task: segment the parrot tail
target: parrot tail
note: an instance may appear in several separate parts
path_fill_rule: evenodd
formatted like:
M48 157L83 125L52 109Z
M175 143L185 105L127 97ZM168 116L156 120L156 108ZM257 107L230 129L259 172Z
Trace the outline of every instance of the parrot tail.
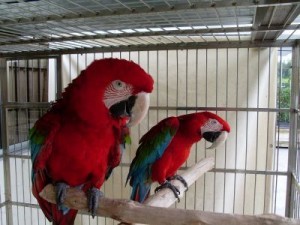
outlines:
M48 178L42 170L38 170L34 175L34 180L32 190L33 195L35 196L42 210L47 218L50 222L53 222L53 225L73 225L77 212L77 210L69 209L66 214L66 211L65 213L58 209L56 204L53 204L46 201L42 198L41 198L39 194L43 189L46 185L50 183Z
M151 185L150 184L140 183L135 184L137 185L133 185L133 187L131 195L131 200L137 201L141 203L143 203L148 197L150 193L150 189Z
M52 204L52 211L53 221L53 225L73 225L77 214L77 210L70 209L66 215L64 215L61 211L57 209L57 205Z

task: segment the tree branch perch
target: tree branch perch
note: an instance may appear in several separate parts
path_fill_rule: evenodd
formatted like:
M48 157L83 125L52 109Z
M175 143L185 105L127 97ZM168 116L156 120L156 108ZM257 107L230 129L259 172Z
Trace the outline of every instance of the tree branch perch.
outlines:
M174 196L173 192L166 189L160 191L147 200L147 205L128 200L118 199L101 198L99 204L97 215L100 216L108 217L127 223L134 223L170 225L196 224L203 225L239 225L243 224L251 225L255 224L264 225L300 225L300 221L272 215L254 216L226 214L220 213L206 212L194 210L189 210L170 208L161 208L170 206L176 199ZM182 176L187 182L189 186L197 180L203 174L213 168L214 162L214 158L207 158L199 162L194 166L185 171ZM79 210L83 212L87 212L87 199L85 193L75 188L71 188L67 190L67 194L64 203L67 207ZM55 204L55 187L52 185L47 185L40 194L41 197L50 202ZM172 181L180 190L182 196L185 188L179 181Z

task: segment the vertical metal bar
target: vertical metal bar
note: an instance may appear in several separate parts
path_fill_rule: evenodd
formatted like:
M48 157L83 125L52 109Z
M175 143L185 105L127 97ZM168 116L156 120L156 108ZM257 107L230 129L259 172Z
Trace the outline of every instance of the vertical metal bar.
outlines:
M299 105L298 99L299 97L299 78L300 44L298 41L296 47L293 47L292 61L292 66L291 99L291 103L290 108L292 109L290 112L289 143L288 162L287 190L285 216L291 216L294 209L292 204L293 200L291 198L292 182L292 173L295 171L296 167L297 152L298 148L297 141L297 128L299 117L298 113Z
M227 141L225 144L224 162L224 170L225 168L224 177L224 189L223 206L223 212L225 212L225 208L226 190L226 178L227 172L226 174L227 160ZM227 47L226 49L226 100L225 107L228 107L229 92L228 91L228 79L229 73L228 68L229 60L228 62L229 56L229 52ZM227 114L227 110L226 113L226 121L228 121L227 118L228 120Z
M31 169L30 164L31 160L27 159L28 160L27 167L27 173L30 174L31 174ZM30 208L30 215L31 221L30 219L30 224L33 224L33 208ZM30 127L30 121L28 117L27 116L26 130L29 131ZM27 178L29 185L29 190L31 190L31 184L32 186L31 180L31 176L29 176L31 175L27 176ZM29 194L29 202L32 203L32 196L33 195ZM26 115L28 116L30 115L30 111L32 110L28 109L27 108L27 112ZM30 146L28 146L29 150L30 152ZM39 74L39 75L40 76L42 73ZM40 63L39 66L40 68Z
M278 171L279 160L280 142L280 134L279 119L279 115L278 113L277 122L277 143L275 157L276 163L275 167L276 166L275 170ZM282 91L282 68L283 70L282 63L283 63L282 48L280 50L280 70L279 87L279 95L278 97L280 98ZM274 213L276 213L277 207L276 208L277 201L277 197L278 179L278 175L275 175L275 183L274 200ZM279 104L278 105L280 109L281 107L280 101L279 100Z
M246 115L246 141L245 158L245 170L247 170L248 151L248 129L249 117L249 113L247 110ZM249 108L249 47L247 50L247 76L247 81L246 100L246 107ZM246 195L246 188L247 178L247 174L245 171L244 178L244 185L243 202L244 200L243 209L243 214L245 214L245 209L246 201L245 202Z
M17 167L17 158L13 158L14 162L14 168L15 166L14 171L15 172L14 175L15 185L16 201L19 202L18 187L18 181L17 170L18 172ZM17 224L19 225L20 223L20 216L19 212L20 206L17 206ZM14 141L13 145L14 151L14 155L16 155L16 151L15 138ZM16 112L16 114L16 119L18 116ZM18 121L15 122L18 124ZM17 137L19 136L17 133ZM16 126L17 128L17 125Z
M273 49L269 48L268 66L268 108L270 108L270 103L271 97L270 99L271 93L271 58L272 50ZM268 130L267 138L266 155L265 168L266 172L268 170L268 166L269 150L268 152L269 146L269 140L270 122L270 113L268 110L267 115L267 132ZM266 208L266 204L267 198L266 199L267 187L267 175L265 175L265 179L264 180L265 184L264 193L264 200L263 213L267 213L268 212Z
M41 87L41 74L42 76L41 69L42 69L41 66L41 59L37 59L38 65L38 71L37 69L38 75L37 73L38 79L38 88L37 86L38 90L37 91L38 95L37 98L38 96L37 100L38 102L42 102L43 97L42 99L42 97L43 93Z
M216 80L215 78L216 82L215 84L216 86L216 108L218 105L218 74L219 58L219 54L218 54L219 52L217 48L216 49L216 65L215 63L216 67ZM216 176L216 172L213 173L214 181L214 185L213 183L214 188L213 199L213 210L215 213L216 209L216 184L217 180ZM217 163L216 162L217 154L215 148L214 151L214 162L216 166ZM217 114L217 111L216 112Z
M199 77L198 70L198 55L199 53L197 48L196 50L196 57L195 61L196 61L195 65L196 69L196 88L195 92L196 108L198 105L198 75ZM197 182L195 182L194 195L194 210L196 210L197 204L196 205L197 199L196 200L197 191ZM198 150L197 144L198 145L196 142L195 160L195 164L197 162L198 158L198 152L197 154Z
M205 92L205 105L207 108L208 100L208 68L207 70L208 66L208 49L205 49L205 55L206 59L205 57L206 62L205 71L206 81L205 79L206 84L204 85L206 85ZM204 196L203 199L203 210L205 210L205 201L206 197L205 199L206 193L206 172L204 175L203 195ZM204 156L206 159L206 151L204 151ZM206 142L205 144L205 149L206 147Z
M236 79L236 100L235 98L236 103L236 107L238 107L238 101L239 95L238 97L239 85L238 67L239 61L239 49L236 49L237 53L236 70L237 68L236 74L237 72ZM237 127L238 121L238 110L236 113L236 125L235 142L235 154L234 152L235 169L237 169L237 150L238 140L237 142L238 136L238 125ZM234 173L234 180L233 203L233 213L235 213L235 202L236 198L237 184L237 175L238 174Z
M179 98L179 59L178 50L176 50L176 89L177 87L176 91L177 89L176 94L176 105L178 108L179 104L178 100ZM178 110L176 110L176 114L178 117ZM175 204L175 208L177 208L177 201Z
M8 143L7 111L5 107L4 106L8 101L8 88L7 90L8 82L8 76L6 59L0 59L0 69L1 99L1 135L2 139L3 155L3 162L4 166L3 170L4 174L5 200L8 204L6 206L6 217L7 225L11 225L13 222L13 218L11 200L11 192L10 161L8 155L9 141Z
M18 97L18 86L17 79L18 81L17 76L17 69L19 66L19 61L15 62L14 63L14 71L13 69L14 75L13 73L14 77L14 83L15 87L14 88L14 92L15 96L14 97L14 101L18 102L17 101Z
M18 102L19 98L19 88L18 77L20 70L20 62L19 59L17 64L15 64L14 73L15 93L15 101ZM15 113L16 121L15 130L16 132L12 135L14 135L13 142L13 152L14 156L16 154L15 143L16 138L14 137L19 137L18 130L18 109L15 109L16 115ZM17 172L16 165L16 158L14 158L15 174L15 179L14 179L16 183L17 184L17 179L16 170ZM17 222L19 225L19 207L18 205L16 210L17 214ZM19 198L18 197L17 185L15 186L16 200L17 202ZM8 135L9 137L9 129L7 129ZM9 126L10 125L6 126L9 127ZM12 190L12 185L11 188ZM8 110L7 112L9 112Z
M188 71L189 73L188 68L188 64L189 56L188 51L190 50L186 49L185 52L186 50L186 54L185 59L186 57L185 64L186 67L185 70L186 79L185 77L186 82L184 83L186 83L185 87L186 85L185 90L185 96L186 94L185 98L186 96L185 103L186 108L188 105ZM186 112L187 114L187 111Z
M179 97L179 63L178 50L176 50L176 85L177 85L176 89L177 87L176 91L177 89L176 94L176 104L177 108L179 105L178 101ZM178 115L178 109L176 112L176 115Z
M43 59L39 59L38 62L38 94L39 92L38 98L38 102L42 102L46 100L46 97L48 97L47 101L49 99L48 94L47 94L43 91L46 89L47 91L50 87L49 86L49 72L48 74L49 69L48 67L49 63L49 59L48 58L47 69L47 74L48 76L45 77L44 74L43 69L46 69L42 67L45 65L45 64ZM32 110L29 110L28 112L29 118L28 116L29 129L30 127L31 115L30 111ZM38 115L40 118L42 114L41 110L38 110ZM47 84L48 86L47 88L43 85L41 84ZM47 77L48 81L46 82L44 82Z
M60 98L63 90L63 86L62 69L62 57L61 55L56 57L56 90L57 88L56 93L57 93L56 96L57 99ZM71 62L70 63L71 65Z
M147 70L146 70L149 74L150 66L150 55L148 50L147 53ZM150 111L148 111L147 118L147 128L149 131L150 127Z
M124 183L124 179L123 176L124 166L121 164L120 168L121 172L121 185L125 184ZM117 57L121 59L121 50L119 53L119 57ZM123 198L123 191L121 191L121 198ZM125 147L126 149L126 146ZM122 161L122 158L121 159Z
M279 147L280 134L279 123L279 119L280 113L277 113L276 120L277 124L276 125L277 135L275 131L275 135L276 145L275 152L273 155L273 168L271 169L277 170L276 168L276 164L274 167L274 165L276 161L276 157L278 156L277 152ZM281 90L282 66L282 47L280 48L279 63L279 68L280 72L279 79L277 83L277 88L278 98L280 98L281 94ZM276 186L275 186L272 191L273 191L272 196L272 210L274 210L271 212L275 213L276 203L275 203L273 203L274 202L273 199L275 199L275 201L276 202ZM275 176L272 181L274 186L274 183L277 184L277 177ZM281 106L281 101L278 101L278 107L280 110Z
M168 96L169 90L169 66L168 68L169 62L169 50L166 50L166 78L167 76L166 81L166 104L168 109L169 105L169 94ZM167 108L167 118L169 115L169 111Z
M186 96L185 101L185 106L188 107L188 82L189 78L188 74L189 72L188 68L189 58L189 51L188 49L184 50L186 51L185 58L185 98ZM184 195L184 205L185 205L184 207L186 210L187 206L187 195ZM188 164L186 159L185 166L189 165ZM186 115L188 113L187 109L186 111Z
M72 70L72 56L73 55L69 54L69 84L72 80L71 72Z
M15 102L17 102L19 101L20 89L19 80L18 78L20 77L20 69L21 65L19 60L17 64L15 64L14 76L15 80ZM17 109L15 109L16 115L16 121L15 129L16 133L15 134L19 141L19 110ZM14 137L14 143L12 144L15 144L15 139ZM16 154L16 151L14 151L14 154Z
M29 86L30 88L30 82L29 84L30 78L29 73L30 75L29 68L30 68L29 65L29 60L26 60L26 69L24 67L24 70L26 70L26 84L27 84L26 87L26 94L27 94L26 98L27 102L30 102L30 90ZM33 71L33 68L32 69Z
M76 59L76 75L79 75L80 71L79 70L79 54L75 55L77 56ZM71 82L72 80L72 75L71 77Z
M258 84L257 101L257 108L261 107L260 106L260 70L261 50L262 49L258 48L258 52L257 77ZM259 137L258 132L259 134L259 119L260 115L258 111L257 112L256 130L256 143L255 152L256 150L255 157L255 170L258 170L257 165L258 167L258 150L259 140L258 142ZM255 174L254 177L254 193L253 210L253 214L255 214L256 199L257 183L257 174Z

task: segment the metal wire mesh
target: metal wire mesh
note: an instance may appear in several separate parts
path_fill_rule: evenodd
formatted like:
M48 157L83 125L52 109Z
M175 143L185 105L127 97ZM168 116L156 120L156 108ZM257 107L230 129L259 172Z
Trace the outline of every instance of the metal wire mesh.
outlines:
M155 81L155 89L151 96L151 106L148 114L139 126L131 130L133 143L127 150L123 157L121 166L114 170L113 175L102 188L107 197L118 198L128 198L130 194L130 187L123 187L129 168L129 164L134 156L139 138L159 121L167 116L184 114L202 110L208 110L216 113L230 122L232 131L225 145L215 150L206 150L206 144L203 140L194 147L188 160L181 170L192 165L201 158L211 156L215 157L215 169L198 180L189 190L182 201L173 207L230 213L251 214L274 213L285 216L286 198L290 191L287 187L288 171L288 152L289 128L281 126L278 122L279 115L288 115L291 111L277 104L277 99L283 90L281 78L277 74L283 59L287 60L286 52L290 54L292 49L260 48L240 48L236 49L203 49L101 53L62 55L62 86L64 87L95 59L110 57L121 58L135 61L152 75ZM10 203L4 203L5 207L0 207L0 219L5 225L10 219L12 224L48 224L31 194L30 170L31 166L27 140L28 130L45 109L45 104L31 109L30 105L39 102L48 101L47 87L52 88L46 81L50 77L56 75L50 73L46 62L36 63L40 60L28 61L12 61L9 65L9 90L8 99L12 102L16 102L17 106L9 105L5 108L8 121L7 131L9 143L8 158L10 184ZM91 219L88 215L77 215L76 224L117 224L112 219L104 218ZM295 209L293 217L299 217L299 191L295 187L292 191ZM30 104L24 108L20 107L24 101ZM4 198L1 184L2 196L0 200ZM45 67L47 72L41 73ZM35 65L40 65L36 71ZM49 67L56 66L49 63ZM25 65L24 71L21 65Z
M260 42L277 41L281 44L285 44L289 41L299 38L298 32L299 28L297 22L291 26L291 19L296 17L299 12L299 3L292 1L283 4L275 0L262 3L258 2L238 0L232 1L221 0L211 1L204 0L198 1L180 0L176 1L162 0L125 1L73 0L62 1L56 0L10 1L2 0L0 4L0 53L5 55L7 53L55 51L59 50L86 49L132 45L136 46L163 43L200 43L204 44L224 42L228 44L235 41L242 42L252 41L256 39ZM265 20L260 14L267 15Z

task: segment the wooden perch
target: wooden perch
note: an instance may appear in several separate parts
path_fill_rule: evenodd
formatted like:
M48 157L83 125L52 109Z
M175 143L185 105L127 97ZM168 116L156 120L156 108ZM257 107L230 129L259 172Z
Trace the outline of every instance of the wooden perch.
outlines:
M205 173L210 170L214 167L214 158L210 157L212 158L206 158L202 160L201 160L196 164L188 169L183 173L181 175L185 180L187 183L189 188L195 181L196 181ZM161 190L155 194L149 197L144 203L145 204L151 206L166 207L170 207L177 199L174 195L174 194L170 189L166 188ZM179 197L182 198L186 190L184 186L180 181L176 180L172 180L171 183L177 187L180 192L180 193Z
M227 214L189 210L157 207L141 204L133 201L121 199L110 199L104 197L100 199L97 215L100 216L108 217L127 223L137 223L163 225L181 225L185 224L214 225L239 225L244 224L251 225L255 224L264 225L293 225L297 224L300 225L300 221L272 215L257 216L239 215ZM87 199L85 193L75 188L71 188L67 190L67 194L64 203L67 207L79 210L83 212L87 212ZM201 174L203 174L212 168L214 159L209 158L200 161L193 167L187 170L182 175L190 186ZM160 204L166 206L173 203L176 200L174 196L170 195L164 190L162 190L157 193L157 197L152 197L146 203L156 206ZM47 185L39 195L51 203L55 203L55 190L53 185ZM182 195L184 192L184 186L179 182L174 180L174 184L180 188ZM167 200L172 197L172 201Z

